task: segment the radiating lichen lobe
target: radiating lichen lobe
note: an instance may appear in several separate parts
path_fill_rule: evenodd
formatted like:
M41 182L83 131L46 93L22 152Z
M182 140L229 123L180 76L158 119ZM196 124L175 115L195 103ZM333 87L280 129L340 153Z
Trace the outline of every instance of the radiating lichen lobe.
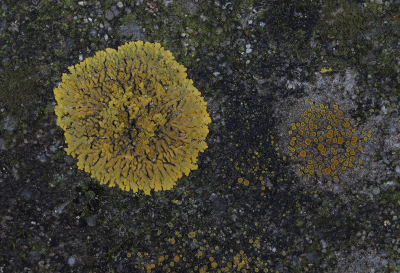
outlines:
M96 53L94 57L88 58L79 64L69 67L70 74L63 74L61 85L54 90L56 100L58 104L55 109L59 126L64 129L68 153L77 158L79 168L89 172L103 184L108 183L112 187L117 184L121 189L136 192L142 190L148 195L152 189L156 191L171 189L179 178L197 168L197 154L207 148L205 140L211 120L206 110L206 103L199 92L193 85L192 80L187 79L186 68L176 62L170 51L163 49L159 43L151 43L138 41L128 43L115 50L110 48Z

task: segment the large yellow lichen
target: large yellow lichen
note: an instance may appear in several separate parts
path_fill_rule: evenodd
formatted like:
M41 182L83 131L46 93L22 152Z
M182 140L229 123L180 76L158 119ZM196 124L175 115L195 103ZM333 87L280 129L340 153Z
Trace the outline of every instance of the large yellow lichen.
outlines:
M67 153L77 158L79 169L89 172L103 184L109 183L111 187L118 185L122 190L137 192L142 189L146 195L152 190L156 191L171 189L183 174L188 175L191 170L197 169L197 154L207 148L205 140L208 133L208 125L211 121L206 110L206 103L199 92L193 85L192 80L187 79L186 68L176 62L170 51L163 49L159 43L151 43L138 41L128 43L115 50L110 48L96 53L94 57L88 58L79 64L69 67L70 74L63 74L61 85L53 91L57 102L56 111L58 125L65 130Z

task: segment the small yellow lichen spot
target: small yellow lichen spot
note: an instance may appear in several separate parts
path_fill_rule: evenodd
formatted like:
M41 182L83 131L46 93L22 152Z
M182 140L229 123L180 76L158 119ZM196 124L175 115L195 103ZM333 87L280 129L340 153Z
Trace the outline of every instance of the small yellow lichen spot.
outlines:
M174 261L177 262L180 260L179 256L174 256Z
M322 68L320 71L320 73L325 73L333 71L332 70L332 68Z
M238 178L238 183L241 183L245 180L243 178Z
M212 262L211 266L214 268L215 268L219 265L215 262Z
M249 180L245 180L244 183L245 186L249 186Z

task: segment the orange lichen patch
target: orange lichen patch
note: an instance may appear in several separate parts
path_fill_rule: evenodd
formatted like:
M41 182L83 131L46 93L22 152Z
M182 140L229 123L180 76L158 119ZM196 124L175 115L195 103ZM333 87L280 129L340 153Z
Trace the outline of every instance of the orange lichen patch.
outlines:
M103 184L109 183L110 188L118 185L122 190L137 192L141 189L147 195L152 191L170 190L183 175L189 175L190 171L197 169L197 155L208 147L205 141L208 131L208 125L211 121L206 110L206 103L185 72L186 68L176 62L170 51L163 49L159 43L151 43L139 41L128 43L115 50L110 48L96 53L94 57L88 58L79 64L69 67L70 74L63 74L61 85L54 90L56 100L58 104L55 109L58 124L65 132L67 147L67 153L77 158L79 169L89 172Z
M340 162L337 160L335 160L334 163L335 165L339 165Z
M293 129L294 138L289 141L288 149L292 160L297 160L296 170L302 175L306 174L309 178L311 173L318 175L328 175L333 178L341 175L342 171L347 170L347 172L353 171L351 162L358 162L357 157L362 149L362 144L371 136L371 132L363 132L357 131L353 124L355 124L348 114L339 109L338 105L332 106L321 104L317 108L309 101L310 105L295 123L305 124L309 125L301 128ZM357 164L358 167L362 164Z

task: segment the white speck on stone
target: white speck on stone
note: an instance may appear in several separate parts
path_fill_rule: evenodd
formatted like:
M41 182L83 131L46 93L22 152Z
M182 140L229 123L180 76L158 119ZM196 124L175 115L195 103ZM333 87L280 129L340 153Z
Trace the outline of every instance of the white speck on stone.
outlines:
M220 74L220 72L214 72L213 75L215 76L219 76Z
M84 1L80 1L79 0L78 5L83 6L85 5L85 2Z
M104 36L105 41L106 40L108 40L108 35L106 33Z
M250 20L249 19L248 24L252 24L252 22L254 21Z
M122 2L118 2L117 5L120 9L121 8L123 7L123 3Z
M260 22L260 24L259 25L263 28L266 24L264 22Z
M35 221L31 221L32 226L33 225L36 225L36 222Z
M68 259L68 263L72 268L74 266L76 262L76 258L75 257L71 257Z
M79 55L79 60L82 61L83 59L83 55Z
M250 60L247 60L246 63L247 66L250 62Z
M276 250L275 246L273 249L272 247L272 252L275 252Z
M173 0L164 0L163 2L165 6L167 6L171 3L173 3Z
M247 48L246 51L247 54L252 52L252 49L251 48Z
M387 110L385 106L384 105L381 109L384 114L386 115L388 111Z
M372 191L372 192L374 195L378 195L380 192L380 188L374 188Z
M395 171L397 172L395 173L400 173L400 166L396 166Z

